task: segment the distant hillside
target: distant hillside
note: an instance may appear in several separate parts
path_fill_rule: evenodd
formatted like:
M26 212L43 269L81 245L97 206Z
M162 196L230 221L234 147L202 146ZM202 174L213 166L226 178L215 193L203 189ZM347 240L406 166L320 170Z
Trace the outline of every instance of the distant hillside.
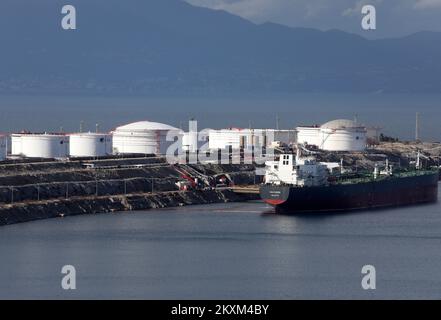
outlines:
M66 2L58 0L1 0L0 5L0 93L101 93L126 94L197 94L327 92L441 92L441 33L423 32L399 39L371 40L336 30L325 32L310 29L292 28L270 23L257 25L226 12L194 7L180 0L73 0L67 1L77 7L78 29L74 31L65 31L60 28L61 8Z

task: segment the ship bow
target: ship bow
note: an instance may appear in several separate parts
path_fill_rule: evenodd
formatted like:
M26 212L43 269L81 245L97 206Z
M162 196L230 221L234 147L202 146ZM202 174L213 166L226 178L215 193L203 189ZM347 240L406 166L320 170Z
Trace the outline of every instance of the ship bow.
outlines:
M283 204L288 201L290 190L290 188L286 186L263 185L262 185L260 188L260 195L263 200L267 203L273 206L279 206Z

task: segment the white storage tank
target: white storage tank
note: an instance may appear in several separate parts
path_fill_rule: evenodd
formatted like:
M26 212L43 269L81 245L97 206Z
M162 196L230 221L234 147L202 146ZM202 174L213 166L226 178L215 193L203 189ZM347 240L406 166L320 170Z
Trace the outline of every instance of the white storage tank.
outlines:
M109 155L112 153L112 137L110 134L102 133L95 133L90 132L86 133L79 133L71 134L69 143L70 147L70 157L97 157Z
M314 145L323 150L330 151L362 151L366 149L367 139L367 131L366 127L360 124L355 121L343 119L338 119L326 123L321 126L299 127L297 129L297 142L303 144Z
M230 146L234 149L239 149L241 146L241 140L246 139L240 137L245 137L250 134L249 130L240 129L236 128L229 128L231 129L210 130L209 135L209 149L224 149Z
M297 127L297 142L301 144L305 144L319 146L320 144L320 127L318 126L303 126L301 127Z
M362 151L366 149L367 139L367 129L355 121L342 119L331 121L321 126L321 144L319 147L324 150L331 151Z
M266 146L269 146L274 140L274 130L270 129L250 129L230 128L228 129L214 130L210 130L209 135L209 149L215 150L218 149L225 149L231 146L232 149L241 149L239 148L250 149L254 145L255 147L262 146L266 141Z
M175 142L173 141L167 141L167 135L176 136L180 136L182 131L169 125L155 122L143 121L125 125L117 128L112 132L113 136L113 153L118 154L166 154L168 147Z
M4 160L7 158L8 146L8 137L9 136L0 134L0 161Z
M209 135L209 149L224 149L230 146L234 149L238 149L242 147L245 149L251 149L252 146L257 147L263 146L270 147L275 142L281 142L287 144L295 142L296 132L295 130L286 130L264 129L247 129L229 128L231 129L214 130L210 130Z
M64 158L68 157L69 151L69 136L62 134L57 134L45 133L41 134L37 133L20 133L11 135L11 154L14 156L20 156L32 158Z

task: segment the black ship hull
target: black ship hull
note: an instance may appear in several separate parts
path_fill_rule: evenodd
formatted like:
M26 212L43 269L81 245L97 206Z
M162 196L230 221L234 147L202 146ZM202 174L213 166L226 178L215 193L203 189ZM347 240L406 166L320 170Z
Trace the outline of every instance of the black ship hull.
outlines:
M438 197L438 173L434 173L405 177L393 177L376 181L347 184L338 184L326 186L312 187L306 187L266 185L262 185L260 189L260 195L264 201L276 207L277 212L284 213L319 212L347 211L400 206L436 202Z

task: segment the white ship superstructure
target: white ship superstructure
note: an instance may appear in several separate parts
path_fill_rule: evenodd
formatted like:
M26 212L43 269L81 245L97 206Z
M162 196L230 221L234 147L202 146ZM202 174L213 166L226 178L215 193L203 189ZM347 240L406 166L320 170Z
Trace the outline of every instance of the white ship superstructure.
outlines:
M273 184L277 185L286 184L297 186L319 186L328 184L328 165L317 162L316 158L311 156L309 157L302 157L298 150L296 157L292 154L284 154L280 155L280 159L277 161L270 161L266 162L265 182L269 184Z

